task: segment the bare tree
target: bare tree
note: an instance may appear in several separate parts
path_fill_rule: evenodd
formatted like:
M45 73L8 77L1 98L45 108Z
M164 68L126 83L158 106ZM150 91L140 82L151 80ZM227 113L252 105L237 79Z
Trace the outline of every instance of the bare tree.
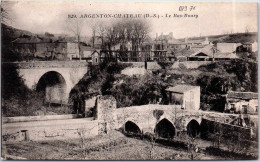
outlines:
M7 24L11 22L12 20L11 15L8 13L10 13L9 4L12 2L2 1L1 9L1 13L2 23Z
M83 22L77 19L72 19L74 20L69 20L68 22L67 29L72 33L73 33L76 38L76 41L78 49L79 54L79 58L81 61L82 54L80 46L80 40L82 28Z
M105 26L101 23L100 22L97 28L98 38L101 39L101 45L103 48L105 36Z
M248 33L250 32L250 28L251 27L247 26L245 28L245 33L249 34Z
M93 27L92 25L92 38L91 42L92 40L91 44L92 42L92 47L95 48L96 32L97 32L96 29L97 28L95 24Z

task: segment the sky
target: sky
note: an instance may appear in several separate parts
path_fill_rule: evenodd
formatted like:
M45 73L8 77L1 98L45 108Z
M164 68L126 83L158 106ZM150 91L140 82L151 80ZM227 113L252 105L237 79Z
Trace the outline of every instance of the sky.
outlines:
M257 32L258 17L257 2L133 2L126 1L122 2L107 2L72 1L13 1L11 2L2 2L8 13L11 18L9 25L21 29L36 33L42 33L49 32L55 34L73 34L68 27L70 23L77 19L69 19L67 15L77 15L78 19L81 22L82 28L81 36L91 36L92 33L91 28L95 23L100 22L109 23L118 19L119 18L87 18L79 19L80 15L85 14L142 14L142 20L144 14L155 14L160 16L160 18L146 18L151 27L150 36L155 37L156 33L161 34L167 34L172 31L175 38L183 38L187 37L213 35L228 33L245 32L246 27L251 32ZM166 14L173 16L174 14L181 15L187 14L189 15L193 15L196 17L184 17L178 18L174 17L168 18L165 17ZM187 11L179 11L180 7L185 9L187 5Z

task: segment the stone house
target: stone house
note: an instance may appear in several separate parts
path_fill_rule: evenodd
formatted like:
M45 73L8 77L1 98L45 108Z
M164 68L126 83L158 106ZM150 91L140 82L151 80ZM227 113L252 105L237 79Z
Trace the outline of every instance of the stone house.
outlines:
M244 92L228 91L227 95L226 96L226 100L225 111L228 112L234 113L249 114L258 114L258 93L250 92Z
M82 55L82 60L86 60L87 62L92 61L92 55L95 50L94 48L87 46L83 46L81 47Z
M221 53L236 53L238 47L239 48L242 44L240 43L217 43L216 48L217 46L217 50Z
M18 38L12 42L13 48L16 52L20 53L23 55L45 58L43 57L47 57L61 55L63 59L68 58L72 59L75 58L79 58L79 52L78 43L74 41L71 39L63 38L59 39L54 37L50 38L46 37L34 36L30 36L22 38Z
M37 53L42 55L42 57L45 57L46 53L52 52L54 50L55 46L54 42L53 44L53 39L47 38L43 38L36 36L29 36L27 37L23 37L15 39L12 43L14 51L15 51L23 55L34 55L37 51Z
M199 86L183 85L178 85L176 86L167 88L166 90L168 101L169 99L169 104L178 105L182 105L182 108L190 110L199 110L200 108L200 88Z
M71 59L69 60L75 59L79 59L80 55L79 57L79 50L78 43L74 42L66 42L66 45L67 57Z

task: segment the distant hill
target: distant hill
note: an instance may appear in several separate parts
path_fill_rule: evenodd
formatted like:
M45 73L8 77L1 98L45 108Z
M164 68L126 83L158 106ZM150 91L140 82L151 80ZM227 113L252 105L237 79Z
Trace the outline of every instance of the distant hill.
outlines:
M257 32L251 32L249 33L243 33L227 34L220 35L206 36L201 37L187 38L190 40L205 40L206 37L208 37L209 41L212 41L214 43L245 43L249 42L253 43L256 39L258 42L258 37ZM184 41L184 39L180 39L178 40Z

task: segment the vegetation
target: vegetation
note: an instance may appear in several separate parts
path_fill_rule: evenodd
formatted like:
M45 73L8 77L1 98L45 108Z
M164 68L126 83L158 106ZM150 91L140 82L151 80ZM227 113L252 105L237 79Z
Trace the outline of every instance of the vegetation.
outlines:
M70 104L73 100L80 100L93 97L93 96L100 95L105 95L110 93L107 91L112 85L115 79L114 80L115 75L120 73L123 69L131 65L132 64L126 64L116 63L110 62L112 63L103 63L97 66L92 66L89 68L90 72L83 77L79 82L71 91L69 100Z
M66 106L59 108L61 107L57 107L54 105L50 106L45 104L44 101L44 93L40 93L35 91L36 90L31 90L25 85L23 80L19 75L17 71L17 67L15 65L7 64L2 64L2 72L1 76L2 86L2 115L7 117L16 116L27 116L42 115L65 114L72 113L72 109Z
M207 65L202 65L199 69L205 73L201 73L197 79L197 84L201 86L201 103L203 109L213 110L223 112L225 104L225 98L224 94L226 94L228 90L239 91L248 91L257 92L257 63L248 61L240 60L236 60L238 61L217 62Z

